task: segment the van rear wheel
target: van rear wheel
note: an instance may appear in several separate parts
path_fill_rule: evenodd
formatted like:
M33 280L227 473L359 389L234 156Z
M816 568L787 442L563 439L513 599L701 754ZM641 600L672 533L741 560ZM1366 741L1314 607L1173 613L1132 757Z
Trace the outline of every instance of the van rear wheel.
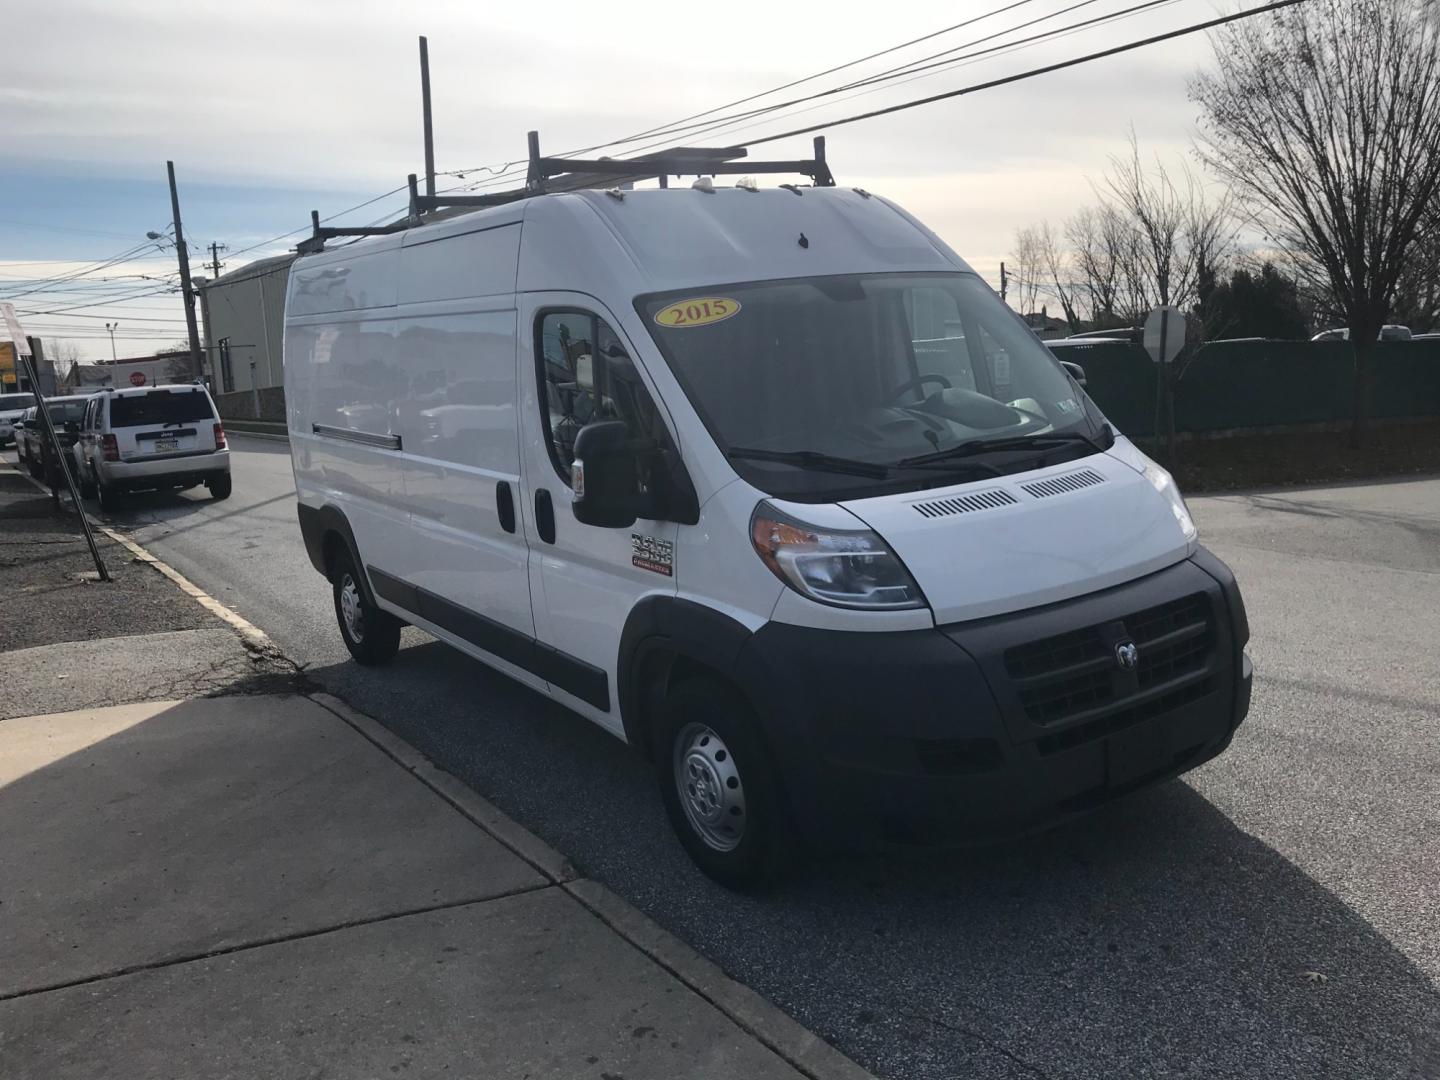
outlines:
M753 890L772 884L780 877L791 844L777 771L770 753L759 734L759 721L741 696L720 680L691 679L672 689L661 705L654 757L662 795L671 824L688 855L707 876L730 889Z
M367 666L385 664L398 652L402 623L393 616L368 602L357 571L347 553L338 557L333 578L334 603L341 634L347 648L356 661Z

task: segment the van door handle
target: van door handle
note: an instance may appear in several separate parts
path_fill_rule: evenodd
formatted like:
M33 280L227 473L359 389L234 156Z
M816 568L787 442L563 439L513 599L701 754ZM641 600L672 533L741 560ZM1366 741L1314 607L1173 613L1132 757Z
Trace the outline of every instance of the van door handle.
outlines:
M496 483L496 498L498 519L502 529L508 533L516 533L516 522L515 507L510 484L504 480Z
M539 488L535 491L534 500L534 506L537 530L541 539L545 542L553 544L556 539L556 528L553 504L549 491L543 488Z

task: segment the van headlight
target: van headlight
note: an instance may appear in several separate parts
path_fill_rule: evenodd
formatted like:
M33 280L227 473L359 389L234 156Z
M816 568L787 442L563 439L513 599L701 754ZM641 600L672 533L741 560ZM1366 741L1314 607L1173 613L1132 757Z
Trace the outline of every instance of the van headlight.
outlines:
M1198 532L1186 504L1169 472L1153 461L1147 458L1143 474L1152 485L1169 503L1171 511L1178 523L1187 542L1196 542Z
M766 502L760 502L751 518L751 540L759 557L782 582L808 598L821 603L850 608L891 610L925 607L923 593L895 554L876 533L868 529L842 530L816 527L784 515Z

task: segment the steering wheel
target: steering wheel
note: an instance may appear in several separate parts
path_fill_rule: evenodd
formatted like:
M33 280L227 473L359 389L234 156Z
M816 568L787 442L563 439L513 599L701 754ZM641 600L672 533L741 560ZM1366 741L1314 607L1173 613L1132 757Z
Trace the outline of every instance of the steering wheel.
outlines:
M888 400L894 401L909 390L918 389L931 382L939 383L945 389L951 389L953 384L945 377L938 374L925 374L906 382L895 389L890 395Z

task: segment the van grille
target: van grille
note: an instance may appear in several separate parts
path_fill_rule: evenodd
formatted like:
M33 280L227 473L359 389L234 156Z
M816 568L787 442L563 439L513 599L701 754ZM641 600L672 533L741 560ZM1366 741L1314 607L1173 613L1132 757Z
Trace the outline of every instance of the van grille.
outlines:
M1105 477L1088 468L1023 484L1022 489L1035 498L1044 498L1078 490L1103 483Z
M1019 501L1008 492L1002 489L994 489L947 498L911 504L923 517L932 518L998 508L1015 504Z
M1016 686L1025 715L1035 724L1048 727L1069 723L1095 724L1111 714L1129 711L1137 705L1136 699L1170 686L1172 692L1203 680L1210 672L1215 648L1215 632L1211 607L1204 593L1197 593L1112 621L1014 647L1004 653L1005 668ZM1117 660L1117 645L1132 641L1139 651L1134 669L1124 669Z

